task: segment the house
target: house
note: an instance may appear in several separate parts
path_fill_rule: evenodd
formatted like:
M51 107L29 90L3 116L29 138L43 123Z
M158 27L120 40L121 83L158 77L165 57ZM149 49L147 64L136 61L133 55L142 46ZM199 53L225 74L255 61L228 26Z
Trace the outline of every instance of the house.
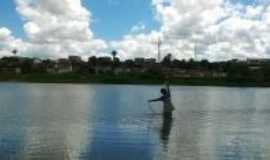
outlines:
M135 58L134 63L135 61L135 65L143 65L145 61L145 59L143 58Z
M131 73L132 69L126 65L118 65L120 66L116 66L114 69L114 74L117 75L121 74L122 73Z
M111 57L99 57L97 60L97 64L100 65L108 65L112 64L112 60Z
M133 67L132 67L131 71L134 73L143 73L147 72L147 69L143 67L135 66Z
M98 65L94 67L95 74L100 74L112 72L112 67L107 65Z
M83 62L81 57L79 56L69 56L68 60L69 60L72 66L72 72L79 72L83 69L84 65L84 62Z
M34 58L33 60L33 64L36 65L38 65L42 63L42 60L38 58Z
M45 67L45 72L50 73L57 73L57 63L55 61L49 60L45 60L44 59L43 64Z
M46 71L46 68L43 63L41 59L35 58L31 60L31 71L34 72L42 72Z
M68 59L72 64L75 63L81 63L82 61L81 57L79 56L69 56Z
M262 69L262 67L260 66L249 66L249 68L248 66L249 70L254 71Z
M82 62L80 63L71 63L72 67L72 72L80 72L82 70L84 70L82 69L86 66L83 64L86 64Z
M68 73L72 72L72 66L71 62L67 59L58 59L56 67L57 68L57 72L60 73Z
M135 64L133 60L129 59L128 59L126 60L122 63L122 64L129 68L132 68L134 65Z
M247 61L248 64L251 65L257 65L266 64L270 64L270 59L262 58L248 58Z
M20 67L12 66L4 66L6 67L1 67L0 72L4 73L8 73L21 74L22 72L21 68Z
M149 64L155 64L156 63L156 59L154 58L147 58L149 59L145 59L144 62L144 63Z
M181 69L177 68L172 68L165 70L167 74L171 75L173 78L180 78L178 79L185 78L190 78L191 76L191 74L186 70ZM163 71L164 73L164 70Z
M22 72L21 65L22 67L22 59L18 57L14 57L16 56L12 57L5 57L1 59L1 63L0 72L4 73L8 73L21 74Z
M227 77L227 73L223 72L213 72L212 74L212 78L226 78Z
M197 70L190 70L188 71L192 78L204 78L211 77L211 73L209 71Z

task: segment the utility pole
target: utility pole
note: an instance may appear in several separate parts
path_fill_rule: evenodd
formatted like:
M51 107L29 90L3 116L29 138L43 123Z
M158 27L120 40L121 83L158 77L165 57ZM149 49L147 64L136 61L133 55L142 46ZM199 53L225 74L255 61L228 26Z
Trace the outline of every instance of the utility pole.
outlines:
M158 61L160 64L161 60L161 50L162 42L160 38L159 38L157 43L158 51Z
M194 49L194 59L196 62L197 58L197 42L195 42Z

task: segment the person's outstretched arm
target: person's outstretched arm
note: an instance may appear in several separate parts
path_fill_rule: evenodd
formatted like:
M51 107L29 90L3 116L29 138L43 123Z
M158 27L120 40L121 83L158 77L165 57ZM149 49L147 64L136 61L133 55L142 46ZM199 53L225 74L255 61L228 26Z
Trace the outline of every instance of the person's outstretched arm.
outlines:
M162 101L163 100L161 96L160 98L159 98L148 100L148 102L153 102Z

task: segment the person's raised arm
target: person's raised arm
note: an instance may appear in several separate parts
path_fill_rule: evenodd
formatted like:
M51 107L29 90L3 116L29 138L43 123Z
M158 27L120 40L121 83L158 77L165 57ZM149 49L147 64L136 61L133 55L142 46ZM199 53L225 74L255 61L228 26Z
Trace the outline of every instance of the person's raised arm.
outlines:
M170 87L168 80L165 84L166 85L166 89L169 95L171 96Z

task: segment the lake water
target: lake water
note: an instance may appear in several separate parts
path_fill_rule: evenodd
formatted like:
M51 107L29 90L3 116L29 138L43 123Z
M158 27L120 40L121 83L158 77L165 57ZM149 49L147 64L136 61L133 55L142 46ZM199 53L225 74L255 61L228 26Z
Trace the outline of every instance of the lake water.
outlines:
M0 83L0 160L30 160L34 159L63 160L265 160L270 159L270 108L269 103L270 89L254 88L193 87L183 86L172 86L173 102L176 109L173 120L164 120L160 114L163 106L159 103L155 103L149 106L146 101L151 98L158 97L160 86L98 85L45 84L4 83Z

